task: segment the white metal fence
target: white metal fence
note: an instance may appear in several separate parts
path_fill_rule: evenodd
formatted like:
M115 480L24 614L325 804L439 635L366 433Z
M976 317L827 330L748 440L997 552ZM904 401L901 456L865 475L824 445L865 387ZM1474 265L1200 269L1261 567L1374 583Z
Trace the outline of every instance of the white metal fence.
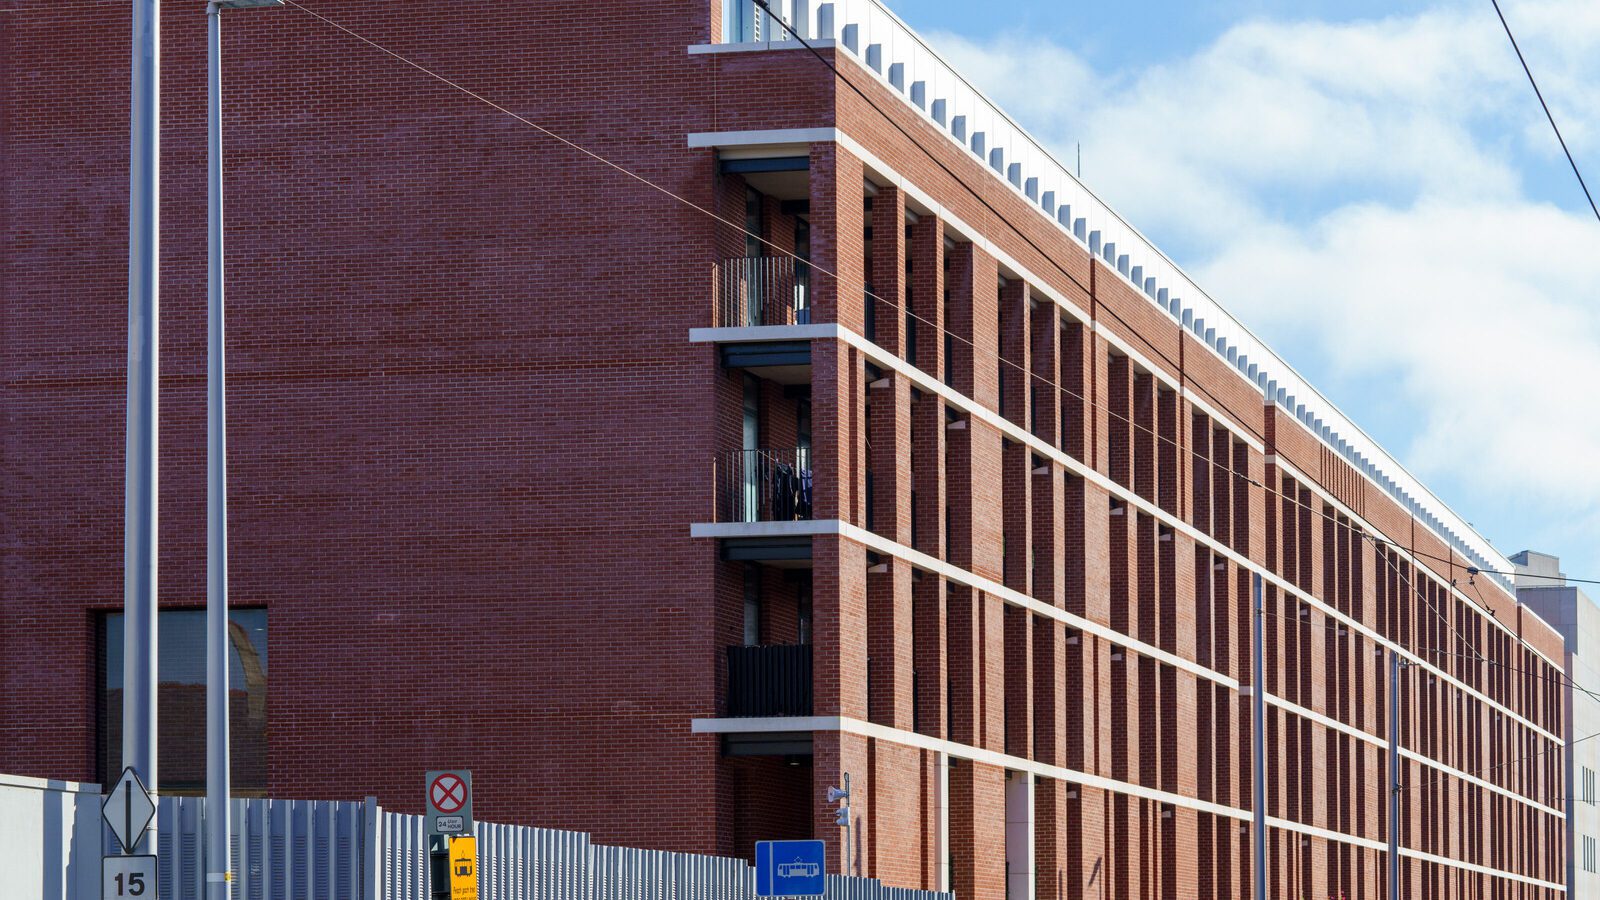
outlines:
M233 896L239 900L427 900L427 843L423 817L385 811L373 800L341 802L256 799L233 800ZM586 833L513 825L477 823L481 900L749 900L754 897L754 873L742 859L598 845ZM47 872L39 896L65 900L98 883L101 854L114 851L115 840L99 820L99 793L95 785L73 785L71 791L43 790L45 783L17 779L15 802L71 807L55 818L62 823L44 849L33 845L0 848L0 862L13 871ZM156 900L204 900L203 798L165 797L159 799L161 885ZM951 894L888 887L869 878L828 876L827 897L839 900L954 900Z

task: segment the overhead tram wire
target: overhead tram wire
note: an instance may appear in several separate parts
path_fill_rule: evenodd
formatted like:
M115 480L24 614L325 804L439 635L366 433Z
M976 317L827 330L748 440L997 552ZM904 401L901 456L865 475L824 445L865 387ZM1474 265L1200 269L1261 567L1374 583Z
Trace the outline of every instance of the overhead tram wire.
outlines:
M1590 192L1549 108L1508 23L1496 0L1491 0L1497 15L1548 120L1596 218L1600 221L1600 210Z
M733 222L704 207L674 193L582 146L492 101L365 37L294 0L285 0L288 4L429 76L508 115L571 148L678 202L683 204L720 223L755 239L782 255L798 260L796 254L746 230L741 223ZM1223 470L1230 477L1262 489L1265 493L1274 495L1294 506L1301 508L1376 541L1394 546L1409 553L1414 551L1387 540L1380 539L1347 522L1340 522L1338 518L1329 512L1316 508L1265 484L1219 461L1200 456L1195 450L1188 449L1189 456L1203 459L1213 467ZM1147 432L1158 441L1170 444L1182 451L1182 445L1106 405L1081 395L1027 369L997 353L993 353L998 362L1021 371L1025 376L1047 384L1062 393L1075 398L1088 406L1126 423L1129 427ZM808 261L809 267L842 285L843 281L836 273ZM958 335L950 334L951 338L962 342L976 354L988 354L987 350ZM900 309L900 305L886 300L863 288L862 294L892 309ZM905 314L927 325L939 333L944 333L943 327L905 309ZM1600 735L1588 736L1571 743L1578 743ZM1386 559L1386 563L1393 567L1395 562ZM1548 752L1548 748L1535 754L1539 755ZM1435 608L1435 614L1447 623ZM1455 560L1444 560L1454 566ZM859 88L852 84L852 88L859 92ZM1500 765L1514 764L1515 760Z
M1495 575L1507 577L1530 578L1552 581L1600 584L1600 579L1575 577L1563 575L1543 575L1491 569L1470 565L1463 566L1470 575L1480 574ZM1406 550L1416 555L1443 562L1450 562L1447 558L1428 553L1423 550ZM1399 545L1392 541L1377 539L1382 542L1404 549L1403 545Z
M285 0L286 4L434 79L534 129L542 134L693 210L762 244L783 256L806 263L811 270L829 278L842 287L851 287L835 272L810 260L803 260L792 251L746 229L742 222L735 222L700 204L694 202L522 115L372 40L295 0ZM926 325L935 332L960 342L974 353L993 357L999 364L1009 366L1021 373L1083 403L1089 408L1096 409L1136 430L1147 433L1158 442L1168 444L1183 453L1186 449L1177 441L1100 402L1064 387L1052 380L1030 370L994 351L978 347L974 341L946 330L938 323L934 323L897 303L892 302L869 291L862 284L860 288L863 295ZM1234 479L1259 488L1269 494L1363 536L1410 551L1392 542L1379 539L1347 521L1342 522L1335 514L1319 509L1271 487L1226 463L1199 455L1194 449L1188 447L1187 452L1191 457L1200 459ZM1070 274L1024 235L1025 240L1075 283ZM933 159L932 154L895 122L904 135ZM801 39L808 48L837 74L837 68ZM993 207L969 186L968 191L978 198L993 212ZM841 74L841 78L865 98L864 92ZM1435 608L1434 613L1447 623Z
M1488 773L1530 761L1558 749L1569 749L1576 745L1600 738L1600 732L1596 732L1572 740L1555 743L1548 747L1526 754L1508 759L1497 764L1462 773L1478 779ZM1436 771L1436 775L1422 780L1426 786L1430 786L1442 777L1460 777L1452 773L1445 773ZM1409 785L1402 788L1409 791L1418 785ZM1530 800L1535 799L1518 794Z
M1297 622L1304 628L1321 628L1334 633L1334 637L1349 637L1354 641L1366 641L1376 643L1376 639L1366 636L1345 625L1339 625L1339 620L1327 621L1313 625L1304 618L1298 618L1268 609L1266 615L1292 625ZM1510 673L1524 674L1560 687L1567 687L1554 677L1492 660L1485 660L1486 665L1504 669ZM1478 661L1478 657L1470 657L1465 653L1460 653L1435 647L1414 647L1413 652L1420 657L1448 657L1460 660Z
M817 59L830 69L836 77L845 83L873 109L885 120L894 126L901 134L904 137L915 146L922 150L926 156L937 164L949 175L959 183L964 184L964 181L956 176L945 164L923 146L915 137L908 133L904 127L900 125L898 121L886 112L851 79L843 74L833 62L824 56L791 25L781 16L774 13L768 4L768 0L752 0L752 2L761 8L768 16L772 21L776 21L786 32L809 51ZM1046 253L1030 239L1026 235L1022 235L1023 239L1046 259L1051 261L1053 265L1075 283L1077 283L1074 277L1062 267L1054 262L1054 258L1050 254ZM1029 370L1023 370L1021 366L1011 361L1004 360L1005 357L997 355L1002 363L1007 363L1024 372L1024 374L1033 377L1039 377ZM1439 616L1442 621L1454 630L1456 627L1435 608L1435 614ZM997 211L984 199L984 205L990 212L998 217ZM1482 658L1482 654L1468 643L1467 645ZM905 310L907 315L912 315L920 320L922 317L915 316L909 310ZM886 303L891 309L895 309L897 304ZM1260 483L1246 477L1246 480L1259 485ZM1180 452L1183 448L1178 445L1176 441L1171 441L1175 446L1179 446ZM1467 643L1457 630L1457 636L1462 638L1463 643ZM1600 209L1596 209L1596 215L1600 218ZM1206 460L1214 465L1219 465L1213 460ZM1164 439L1162 435L1156 434L1157 439ZM1584 186L1586 196L1588 196L1588 191L1586 186ZM1090 402L1079 396L1080 401ZM1426 601L1431 608L1433 605L1431 601ZM1497 13L1498 11L1498 5L1497 0L1493 0L1496 4ZM972 347L976 353L977 349L974 343ZM1553 128L1555 124L1552 116L1551 121ZM1574 162L1574 172L1577 173L1576 165ZM1507 25L1507 34L1510 35L1509 27ZM1541 104L1543 104L1542 93L1540 96ZM1521 58L1520 48L1518 51L1519 59ZM1529 72L1530 82L1532 79L1531 71ZM977 192L969 189L977 197ZM1563 139L1562 145L1565 151L1565 144ZM1294 502L1298 505L1299 502L1297 498ZM1593 206L1593 201L1590 197L1591 206ZM1580 184L1582 180L1581 175L1579 176ZM1570 153L1568 155L1569 161L1571 160ZM1192 448L1189 453L1194 454ZM1522 640L1519 634L1518 637L1519 641ZM1526 65L1524 61L1524 67L1526 71ZM1513 37L1513 43L1515 46L1515 41ZM1056 385L1058 390L1062 389ZM881 299L879 298L873 297L873 299ZM1417 595L1421 596L1420 591ZM1502 15L1502 23L1504 19ZM1548 115L1548 107L1546 111ZM1109 409L1105 410L1109 413ZM1261 486L1265 489L1265 485ZM1361 533L1365 533L1363 529ZM869 296L872 296L869 291ZM1535 88L1537 92L1536 84Z
M1364 635L1352 628L1342 624L1337 620L1314 624L1301 617L1269 610L1264 614L1292 625L1297 623L1303 627L1315 627L1336 633L1334 637L1376 643L1377 639ZM1492 659L1484 659L1485 664L1554 684L1558 687L1565 688L1566 684L1551 676L1499 662ZM1420 657L1446 657L1463 659L1474 662L1479 661L1479 657L1435 647L1419 647L1412 650ZM1584 692L1600 702L1600 695L1580 688Z
M0 7L0 14L18 14L51 13L70 10L95 9L103 10L109 5L118 5L129 6L129 0L102 0L97 2L51 5L39 5L27 7Z
M1475 602L1462 591L1462 596L1466 598L1492 619L1498 622L1498 615L1488 604L1475 580L1469 580L1469 585L1473 587L1478 598ZM1595 699L1600 701L1600 694L1579 685L1568 676L1562 667L1551 665L1552 670L1572 690L1584 693ZM1522 648L1539 653L1524 637L1515 630L1506 625L1506 630L1516 639ZM1369 534L1365 535L1376 544L1380 543L1400 549L1406 549L1393 542ZM1455 561L1424 552L1407 550L1421 556L1455 565ZM1465 567L1469 575L1484 574L1484 570L1470 565ZM1490 665L1496 664L1489 660Z

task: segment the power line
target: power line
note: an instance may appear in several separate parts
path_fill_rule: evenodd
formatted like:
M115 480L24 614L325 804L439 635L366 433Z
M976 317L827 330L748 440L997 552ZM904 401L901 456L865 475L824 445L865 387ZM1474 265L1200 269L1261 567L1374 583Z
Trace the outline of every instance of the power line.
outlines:
M45 6L23 7L0 8L0 14L33 13L50 13L67 10L76 10L93 8L104 9L106 5L111 4L127 5L129 0L102 0L102 2L81 3Z
M1491 0L1497 14L1530 83L1544 111L1595 216L1600 221L1600 210L1590 192L1573 157L1562 136L1550 110L1502 11L1497 0Z
M1565 689L1566 684L1555 677L1511 665L1492 659L1445 650L1437 647L1411 647L1411 651L1425 659L1429 656L1457 658L1477 662L1481 660L1484 664L1551 683ZM1320 628L1331 633L1337 638L1348 638L1376 643L1378 639L1363 634L1335 620L1314 624L1305 618L1268 610L1265 614L1287 623L1309 628ZM1600 694L1580 687L1579 691L1600 702ZM1325 618L1333 619L1325 614Z
M714 220L754 238L778 252L794 259L800 259L796 254L759 235L752 234L740 223L734 222L701 205L687 199L614 162L470 89L392 50L293 0L285 0L291 5L309 14L328 25L445 84L506 114L575 150L662 194L670 199L677 201ZM1001 364L1012 367L1027 377L1040 381L1055 389L1104 412L1133 428L1144 431L1157 440L1170 444L1181 452L1185 450L1178 442L1135 420L1130 416L1111 409L1106 405L1062 386L1050 379L1045 378L996 352L993 357ZM1294 505L1325 518L1364 536L1375 538L1364 531L1338 519L1323 510L1319 510L1249 477L1245 474L1208 457L1201 456L1191 448L1186 449L1191 458L1199 458L1237 478L1287 500ZM962 342L976 353L990 353L986 348L980 348L975 342L960 335L951 334L939 324L930 321L914 312L863 289L865 296L926 324L931 328ZM877 107L876 103L841 73L834 64L823 56L784 22L784 27L833 72L845 81L886 119L892 122L892 118ZM842 285L843 280L836 273L806 260L810 268L823 274ZM1436 617L1449 626L1448 621L1431 601L1423 598ZM1456 636L1482 659L1482 655L1456 630ZM921 146L910 134L904 136L915 144Z
M285 0L288 4L312 16L320 21L441 82L513 118L572 149L646 186L668 198L678 202L724 225L749 236L785 256L805 262L810 268L832 279L843 287L843 280L838 274L807 260L800 260L797 254L745 229L742 223L736 223L699 204L687 199L539 124L382 45L293 0ZM1025 376L1040 381L1125 423L1131 427L1144 431L1160 441L1170 444L1181 452L1185 449L1178 441L1167 437L1106 405L1062 386L1025 368L997 352L991 353L999 363L1017 369ZM1293 505L1313 513L1355 533L1400 548L1398 544L1380 539L1326 511L1317 509L1262 483L1227 465L1204 456L1189 447L1188 455L1202 460L1241 481L1261 488L1267 493L1275 495ZM925 323L935 330L970 347L974 353L991 354L987 349L978 347L975 342L960 335L954 334L910 310L865 290L863 285L863 293L866 297L885 304L889 309L902 310L908 316ZM801 43L806 46L890 122L894 121L857 87L815 49L801 39ZM903 134L932 158L939 162L931 153L902 128ZM1448 621L1431 602L1425 600L1438 618L1448 625ZM1457 631L1457 635L1467 647L1478 653ZM969 187L968 191L988 205L978 193ZM1386 556L1385 561L1394 569L1395 563ZM1059 268L1050 255L1040 253ZM1480 652L1479 659L1488 662ZM1413 591L1418 590L1413 582ZM1070 278L1071 274L1061 270ZM964 183L957 177L957 183Z
M1513 571L1490 569L1459 562L1418 549L1409 548L1389 540L1374 537L1374 539L1413 554L1438 561L1461 565L1471 575L1484 574L1518 578L1535 578L1554 581L1600 584L1600 579L1583 578L1564 575L1543 575Z

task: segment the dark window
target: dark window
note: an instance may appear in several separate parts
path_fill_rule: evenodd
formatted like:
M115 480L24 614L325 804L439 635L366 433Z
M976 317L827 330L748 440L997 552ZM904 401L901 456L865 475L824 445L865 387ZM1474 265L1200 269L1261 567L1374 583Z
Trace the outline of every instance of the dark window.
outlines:
M744 228L745 227L746 257L757 257L765 255L764 251L765 245L762 240L765 236L763 227L762 206L762 195L753 189L747 188Z
M808 571L801 574L797 587L798 625L798 644L811 644L812 632L812 573Z
M761 643L762 611L762 603L760 579L761 575L759 567L754 564L747 564L744 573L743 641L745 646L756 646Z
M206 613L202 610L164 610L158 616L158 764L159 790L167 794L201 794L205 788ZM229 617L229 668L231 773L233 794L264 797L267 789L267 611L263 609L233 609ZM97 754L100 783L112 784L122 767L123 617L119 612L101 616L98 629Z

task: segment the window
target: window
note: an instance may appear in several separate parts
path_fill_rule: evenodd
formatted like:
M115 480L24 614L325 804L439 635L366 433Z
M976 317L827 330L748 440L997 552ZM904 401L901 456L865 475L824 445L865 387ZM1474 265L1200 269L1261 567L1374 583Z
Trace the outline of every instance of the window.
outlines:
M804 571L799 575L797 587L798 639L799 644L811 644L812 630L812 572Z
M758 566L751 563L745 566L744 581L743 641L745 646L758 646L761 642L761 617L762 611L760 578L761 574Z
M1592 873L1597 871L1597 864L1596 841L1594 837L1582 836L1582 858L1581 863L1583 871Z
M1590 805L1596 805L1596 772L1588 767L1582 767L1582 776L1581 797L1582 801Z
M199 794L205 790L205 699L206 659L204 610L162 610L158 620L158 786L162 793ZM229 615L231 788L236 795L265 796L267 788L267 611L263 609L233 609ZM112 784L122 767L123 617L119 612L102 616L98 626L97 755L101 784Z

